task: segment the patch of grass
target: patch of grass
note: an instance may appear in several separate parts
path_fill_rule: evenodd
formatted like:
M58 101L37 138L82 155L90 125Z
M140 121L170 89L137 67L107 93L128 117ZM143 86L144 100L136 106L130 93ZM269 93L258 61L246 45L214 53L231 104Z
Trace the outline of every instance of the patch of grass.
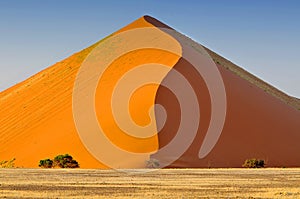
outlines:
M14 158L10 160L8 160L0 161L0 168L15 168L15 160L17 159Z
M265 166L265 161L263 160L252 158L254 159L249 159L245 160L244 164L242 166L245 168L264 168Z

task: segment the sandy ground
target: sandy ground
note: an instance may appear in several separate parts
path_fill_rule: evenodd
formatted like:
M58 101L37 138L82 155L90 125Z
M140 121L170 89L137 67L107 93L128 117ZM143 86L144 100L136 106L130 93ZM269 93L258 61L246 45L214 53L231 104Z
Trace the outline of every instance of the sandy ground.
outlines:
M300 198L300 169L167 169L135 175L111 170L86 170L78 169L74 170L38 169L2 169L0 172L0 198L109 198L209 198Z

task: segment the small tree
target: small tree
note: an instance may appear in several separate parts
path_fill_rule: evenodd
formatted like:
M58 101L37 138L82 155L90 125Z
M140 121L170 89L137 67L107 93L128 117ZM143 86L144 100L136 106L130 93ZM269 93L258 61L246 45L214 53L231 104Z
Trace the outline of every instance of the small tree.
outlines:
M146 167L149 168L159 168L160 165L159 160L151 158L151 159L146 161Z
M39 167L44 168L52 168L53 166L53 160L49 159L43 159L45 160L40 160Z
M261 168L265 167L265 163L264 160L257 159L253 158L254 159L249 159L245 160L244 164L242 166L245 168Z
M66 155L59 155L54 158L53 163L53 167L66 168L79 168L79 165L77 161L73 159L73 157L68 154L64 154Z

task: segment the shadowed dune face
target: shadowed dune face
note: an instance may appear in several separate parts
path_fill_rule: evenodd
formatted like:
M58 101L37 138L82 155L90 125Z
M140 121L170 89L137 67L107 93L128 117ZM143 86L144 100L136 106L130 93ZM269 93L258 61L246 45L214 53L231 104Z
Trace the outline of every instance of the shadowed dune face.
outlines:
M197 156L204 138L206 132L207 132L211 116L211 103L208 89L202 77L194 67L185 59L181 58L176 64L173 69L179 72L188 80L191 85L197 96L198 103L198 107L200 110L200 118L198 131L193 143L195 155ZM163 86L159 86L155 100L155 103L163 106L166 110L168 116L165 124L161 131L158 133L159 141L159 147L161 148L167 145L175 136L178 131L179 126L181 121L181 108L177 98L170 90ZM172 156L172 151L171 154L165 154L161 157L157 155L153 155L153 158L157 159L163 162L165 157L167 159L169 155ZM176 85L176 77L169 75L163 80L166 81L172 82ZM156 113L156 119L159 124L160 114ZM190 117L194 116L194 112L190 112ZM190 133L187 130L186 134Z
M229 71L220 66L218 67L222 75L226 89L227 101L227 113L225 125L220 138L212 151L205 158L201 159L197 156L207 130L207 126L210 118L209 94L200 78L195 76L188 63L181 60L172 68L180 71L187 75L188 79L192 79L195 81L196 89L200 103L201 113L200 127L197 133L197 137L189 148L179 159L168 167L241 167L242 163L247 159L254 158L260 158L265 160L268 166L286 166L290 167L299 166L300 154L300 144L299 146L300 135L299 131L300 127L300 112L288 106L284 103ZM161 86L157 91L156 102L166 107L172 107L167 110L169 116L167 124L159 134L159 141L160 147L168 144L176 132L176 127L179 120L180 114L177 101L170 96L172 95ZM162 162L170 157L167 155L161 156L154 154L152 157Z
M89 139L96 147L98 151L114 158L114 168L119 165L131 168L142 167L151 154L163 164L173 158L174 154L170 153L155 153L174 140L183 119L190 120L190 126L199 125L195 137L184 153L168 167L240 167L246 158L261 158L267 161L268 166L300 166L300 147L298 143L300 139L300 112L284 103L221 65L217 67L223 79L227 98L227 109L224 127L220 136L213 148L208 155L201 159L198 154L206 136L213 116L212 111L214 101L204 77L196 70L194 66L179 53L171 53L163 50L146 48L129 52L114 60L105 71L103 77L98 80L95 90L95 101L91 101L97 121L104 130L106 137L115 145L127 152L147 154L139 159L128 159L116 156L98 140ZM24 167L37 167L40 159L51 158L58 154L69 153L80 163L81 168L108 168L86 144L78 132L78 126L74 112L74 95L77 79L86 60L106 39L96 44L39 73L27 80L7 90L0 93L0 161L15 157L17 166ZM150 123L154 116L155 134L146 138L137 138L127 133L118 126L113 110L112 102L115 87L124 74L136 67L150 63L157 63L167 67L167 71L157 84L147 84L134 91L128 103L128 112L133 122L139 126L146 126ZM108 37L109 38L121 33L139 28L155 28L161 35L157 37L153 34L153 44L162 45L177 45L174 38L173 42L166 39L171 36L163 28L173 29L151 17L144 16ZM175 70L185 78L195 93L197 105L193 107L188 118L184 118L179 99L170 89L167 85L177 85L179 81L174 74ZM83 134L88 137L89 133L97 133L97 126L90 125L89 119L85 114L86 105L82 107L81 119L86 120L82 127L87 131ZM180 35L195 51L199 51L198 44ZM114 48L119 49L136 43L114 43ZM117 104L123 104L126 96L122 96L115 99ZM164 107L164 111L156 107L150 111L154 104L158 104ZM134 77L131 81L149 76L150 72L140 77ZM185 133L186 137L192 136L188 126ZM126 117L125 111L119 111L121 119ZM197 110L201 118L197 121Z

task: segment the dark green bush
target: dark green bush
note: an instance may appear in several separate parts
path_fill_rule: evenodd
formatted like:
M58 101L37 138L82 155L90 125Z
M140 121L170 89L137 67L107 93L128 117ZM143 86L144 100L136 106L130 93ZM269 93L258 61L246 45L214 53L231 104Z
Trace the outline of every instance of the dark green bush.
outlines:
M39 165L39 167L44 168L79 168L79 163L75 160L74 160L72 156L68 154L64 154L66 155L60 155L56 156L53 160L49 159L40 160Z
M53 166L53 160L49 159L43 159L45 160L40 160L39 167L44 168L52 168Z
M59 155L54 158L53 163L53 167L66 168L79 168L79 165L77 161L73 159L73 157L68 154L64 154L66 155Z
M244 164L242 166L245 168L261 168L265 167L265 163L264 160L258 159L252 158L254 159L249 159L245 160Z

